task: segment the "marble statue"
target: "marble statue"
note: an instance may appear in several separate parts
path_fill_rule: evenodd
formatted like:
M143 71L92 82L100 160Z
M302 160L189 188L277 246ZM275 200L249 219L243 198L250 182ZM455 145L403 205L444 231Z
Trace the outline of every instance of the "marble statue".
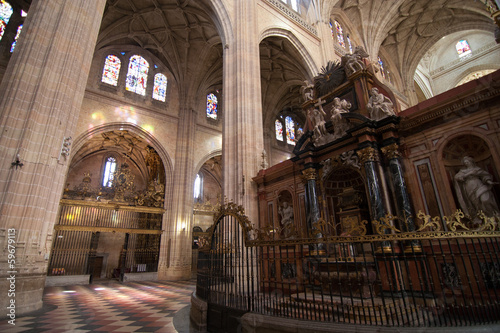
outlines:
M314 96L314 90L313 92L314 85L312 84L307 80L306 81L305 79L304 84L300 89L301 93L302 92L305 102L312 100Z
M472 157L466 156L461 160L464 166L454 177L456 193L460 206L464 213L472 217L474 222L479 223L480 221L477 215L481 210L487 217L500 217L500 211L494 195L492 191L492 185L494 185L493 178L491 174L476 165Z
M333 125L334 131L334 135L333 140L345 136L346 132L350 127L350 125L347 120L342 117L341 113L348 113L351 107L351 103L345 100L341 100L337 97L334 98L333 107L331 114L332 114L330 119Z
M341 57L341 63L344 67L345 72L348 77L358 71L365 69L365 65L363 59L368 57L369 55L362 46L356 46L352 54L347 54Z
M389 98L381 93L379 93L378 89L374 87L371 90L370 94L371 96L367 105L368 110L370 115L370 118L377 121L387 117L395 114L393 103Z
M324 118L326 114L320 104L318 108L313 108L309 109L308 113L308 117L311 122L313 129L313 140L316 142L323 136L327 135L328 133L325 126L325 122Z
M283 206L279 208L279 214L281 217L281 223L285 238L289 238L290 237L292 233L293 221L294 217L293 208L287 201L283 201Z

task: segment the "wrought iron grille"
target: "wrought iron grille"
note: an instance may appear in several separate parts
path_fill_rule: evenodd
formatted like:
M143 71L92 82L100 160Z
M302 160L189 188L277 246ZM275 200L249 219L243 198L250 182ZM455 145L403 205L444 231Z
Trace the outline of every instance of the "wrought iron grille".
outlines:
M210 305L267 315L306 320L385 326L421 326L430 327L471 325L496 322L500 319L500 246L499 242L500 234L489 226L473 231L452 231L441 231L425 222L418 232L386 234L386 230L378 225L379 234L369 235L296 239L276 239L254 236L259 234L244 217L234 213L234 207L222 208L211 231L212 236L203 243L198 260L197 296L208 302L210 326ZM428 227L437 231L425 231Z

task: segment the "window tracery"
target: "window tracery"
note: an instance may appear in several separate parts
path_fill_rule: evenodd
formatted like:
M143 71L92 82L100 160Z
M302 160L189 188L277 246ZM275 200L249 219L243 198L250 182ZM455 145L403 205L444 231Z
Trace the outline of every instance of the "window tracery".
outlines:
M334 19L332 24L332 20L330 20L329 25L331 30L332 36L332 37L337 43L340 47L350 53L353 53L353 43L349 34L343 27L341 23L337 20Z
M130 57L129 66L122 69L122 56L126 56L126 52L121 51L114 54L108 54L104 61L101 79L102 83L130 91L145 97L147 93L153 101L165 102L167 93L168 80L166 74L157 71L159 65L153 64L154 73L150 73L150 64L145 58L140 55L136 54ZM120 80L120 76L125 69L127 70L125 80ZM147 87L148 79L152 81L151 88ZM123 82L125 83L123 87Z
M275 130L276 140L281 142L285 142L289 145L294 145L300 135L303 131L298 122L294 118L293 116L289 115L285 116L281 115L276 118L275 123Z

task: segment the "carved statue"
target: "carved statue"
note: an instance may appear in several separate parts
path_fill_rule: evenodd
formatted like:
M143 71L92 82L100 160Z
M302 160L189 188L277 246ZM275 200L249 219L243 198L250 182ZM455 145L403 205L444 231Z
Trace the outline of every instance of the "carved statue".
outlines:
M267 153L265 149L263 149L261 155L261 161L262 159L261 165L261 169L266 169L268 168Z
M370 114L370 118L377 121L387 117L395 114L393 103L388 97L378 92L378 89L374 87L371 90L371 96L367 105L367 108Z
M345 100L341 100L337 97L334 97L334 104L333 108L331 112L331 118L330 118L334 128L334 139L340 138L345 135L346 131L348 130L350 126L346 119L342 118L341 113L348 113L352 104Z
M342 153L340 156L341 161L346 165L351 166L355 168L360 169L361 167L358 156L355 154L354 150L353 150Z
M325 122L324 118L326 115L321 105L319 105L318 108L312 108L308 110L308 117L312 124L313 130L313 138L316 143L322 136L323 136L328 134L325 126Z
M365 69L365 65L362 59L369 57L369 55L362 46L356 46L352 54L347 54L341 57L341 63L344 68L346 75L349 76L353 74L358 71Z
M287 201L283 201L283 206L279 208L279 211L278 211L281 216L281 222L282 228L284 231L284 238L288 238L292 235L293 219L294 219L293 208Z
M481 210L486 216L490 217L494 216L498 218L500 217L500 212L492 190L492 185L494 184L492 175L475 164L474 159L466 155L462 160L464 167L454 177L455 183L455 187L459 203L464 213L472 217L474 222L477 223L481 220L476 216Z
M313 91L314 85L307 80L306 81L305 79L304 84L300 89L300 90L303 95L305 102L312 100L314 96L314 89Z

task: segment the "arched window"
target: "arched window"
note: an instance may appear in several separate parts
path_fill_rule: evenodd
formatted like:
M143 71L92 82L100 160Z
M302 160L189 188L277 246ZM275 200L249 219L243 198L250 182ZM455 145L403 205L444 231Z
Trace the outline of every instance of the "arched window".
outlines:
M207 101L206 114L208 118L215 119L216 121L218 114L218 101L216 95L210 92L207 96Z
M140 95L145 96L146 91L147 79L149 67L149 63L142 57L138 55L135 55L130 58L126 81L126 89L130 91L134 92Z
M382 60L380 56L378 56L378 61L380 68L381 75L382 75L384 79L390 82L392 82L390 72L387 67Z
M336 36L336 39L339 45L343 48L345 48L346 47L344 39L344 34L343 29L340 23L336 20L334 20L334 27L330 21L330 27L332 31L332 35Z
M293 117L287 116L285 119L286 131L287 144L295 145L295 124L292 118Z
M282 120L276 119L275 122L275 127L276 139L280 141L283 141L283 125L281 121Z
M460 57L466 56L467 55L471 53L471 49L467 41L468 40L460 40L456 45L456 49L459 56Z
M108 55L105 60L104 68L103 69L102 82L105 83L115 86L117 85L121 64L120 60L117 56L113 55Z
M347 45L350 53L353 53L353 50L351 40L349 35L346 35Z
M338 44L341 47L350 53L353 53L353 44L349 34L342 26L337 20L333 20L333 24L331 20L329 23L332 35L332 37Z
M195 201L201 201L203 192L203 184L202 177L199 175L201 174L197 174L195 179L194 186L194 197Z
M14 41L11 46L10 52L12 53L14 51L17 41L22 29L23 25L22 24L18 27Z
M12 14L13 14L13 10L10 4L4 0L0 0L0 40L1 40L5 32L6 27L9 21Z
M116 167L116 160L115 158L110 156L106 159L102 181L102 186L106 187L110 187L112 186L113 176L114 171L115 173Z
M160 73L159 73L154 76L154 82L153 95L152 97L157 100L165 102L166 94L167 83L167 79L165 75Z
M298 123L292 115L285 116L281 114L275 119L275 130L276 140L281 142L285 141L288 145L295 145L298 136L300 136L303 132Z

